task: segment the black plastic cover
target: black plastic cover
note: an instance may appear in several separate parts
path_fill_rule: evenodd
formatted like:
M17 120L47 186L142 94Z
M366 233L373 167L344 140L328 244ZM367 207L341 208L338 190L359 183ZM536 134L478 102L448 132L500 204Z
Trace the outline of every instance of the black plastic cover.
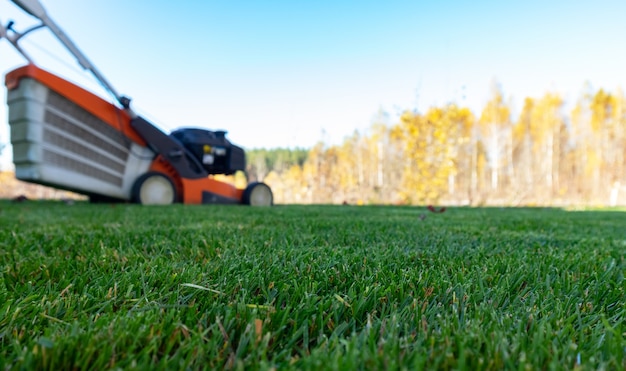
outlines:
M147 143L150 148L157 153L162 155L177 171L181 177L193 179L203 178L208 175L201 163L185 146L173 137L169 136L164 133L151 123L143 118L139 116L131 120L131 125Z
M210 174L224 174L229 175L241 170L245 171L245 153L243 149L233 144L227 140L225 131L213 131L195 128L184 128L173 131L170 135L183 145L202 165L205 170Z

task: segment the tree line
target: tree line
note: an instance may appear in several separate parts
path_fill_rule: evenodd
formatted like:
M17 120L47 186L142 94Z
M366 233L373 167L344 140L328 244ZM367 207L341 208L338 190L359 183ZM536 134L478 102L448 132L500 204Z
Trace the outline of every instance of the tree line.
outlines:
M248 150L248 176L253 180L263 180L273 188L276 203L348 203L496 205L563 205L578 204L607 205L626 204L626 99L622 91L612 92L601 89L594 91L588 87L571 108L567 108L562 97L555 93L547 93L537 98L526 98L519 114L513 117L510 103L506 101L500 88L494 84L489 100L478 114L455 104L432 107L425 112L407 109L396 123L384 123L382 111L366 134L356 131L337 146L321 142L309 149Z

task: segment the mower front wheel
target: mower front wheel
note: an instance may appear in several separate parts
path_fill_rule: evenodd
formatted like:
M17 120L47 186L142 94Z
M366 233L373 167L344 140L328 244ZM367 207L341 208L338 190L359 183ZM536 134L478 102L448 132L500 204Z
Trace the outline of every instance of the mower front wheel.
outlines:
M141 175L135 182L131 190L131 200L135 203L146 205L164 205L173 204L177 199L176 189L173 183L168 177L161 173L155 172L148 172L148 173Z
M269 186L264 183L260 182L253 182L248 185L244 191L242 196L242 200L243 204L254 206L271 206L273 203L273 195L271 190Z

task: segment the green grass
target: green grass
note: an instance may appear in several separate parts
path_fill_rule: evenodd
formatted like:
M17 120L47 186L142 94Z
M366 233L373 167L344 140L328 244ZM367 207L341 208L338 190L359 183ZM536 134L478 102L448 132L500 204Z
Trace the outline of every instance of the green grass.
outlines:
M203 206L144 207L132 205L93 205L85 203L37 202L13 203L5 201L0 203L0 369L140 368L145 369L224 368L247 369L515 369L626 369L626 295L625 290L626 212L617 210L566 211L557 209L452 208L440 215L415 207L285 206L266 208Z

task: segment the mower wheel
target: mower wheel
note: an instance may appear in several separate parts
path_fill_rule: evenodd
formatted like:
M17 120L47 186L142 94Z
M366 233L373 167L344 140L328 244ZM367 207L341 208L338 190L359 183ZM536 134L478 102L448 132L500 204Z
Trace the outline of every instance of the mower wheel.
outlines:
M173 183L168 177L161 173L155 172L149 172L140 176L135 182L131 190L131 200L135 203L146 205L165 205L174 203L177 199L176 189Z
M269 186L264 183L260 182L253 182L248 185L244 191L242 196L242 200L243 204L254 206L271 206L273 203L273 195L271 190Z

